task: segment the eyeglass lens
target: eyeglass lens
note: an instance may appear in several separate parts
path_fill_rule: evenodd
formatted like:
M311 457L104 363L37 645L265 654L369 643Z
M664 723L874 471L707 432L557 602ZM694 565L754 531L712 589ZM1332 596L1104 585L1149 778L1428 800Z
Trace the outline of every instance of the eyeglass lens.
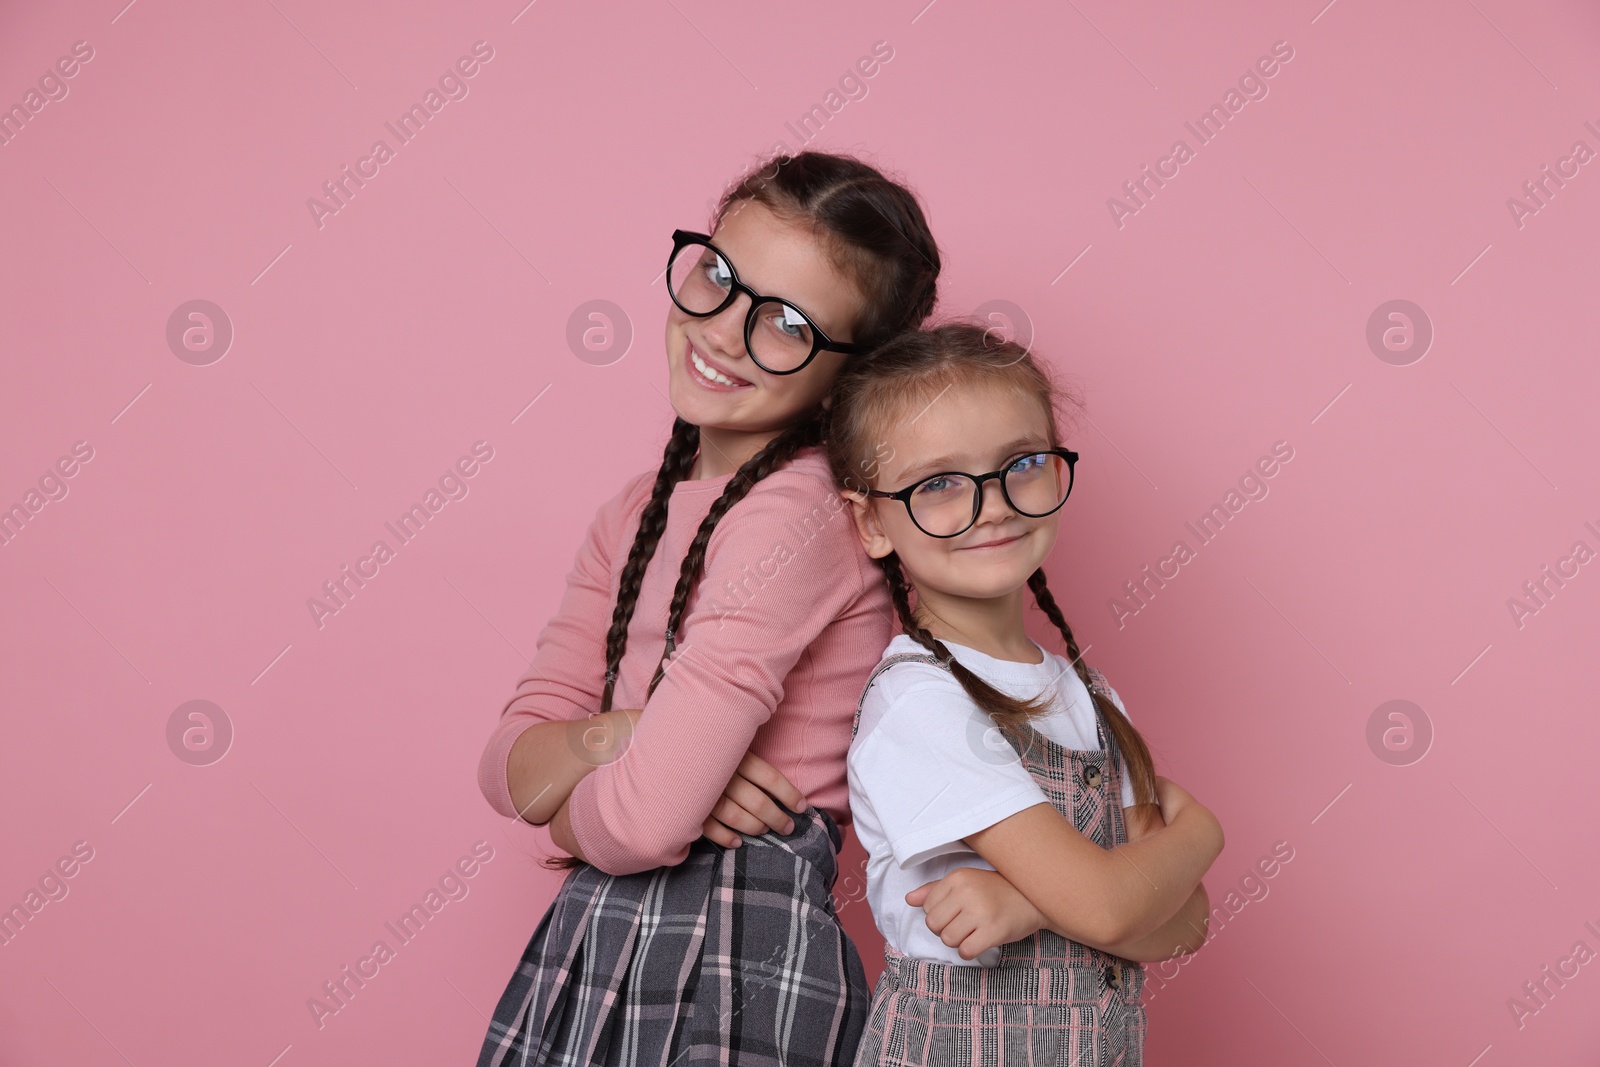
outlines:
M933 536L953 536L974 524L978 509L977 483L974 478L960 474L941 474L919 484L909 498L912 520L922 529ZM1063 457L1049 452L1017 457L1006 469L1002 477L1005 494L1018 512L1032 518L1047 515L1062 504L1070 488L1068 465Z
M747 343L756 362L769 371L783 372L799 368L812 353L814 334L809 320L795 308L776 299L764 298L756 307L755 322L747 324ZM709 315L725 302L732 290L733 274L725 259L708 246L690 242L679 249L670 263L667 277L672 297L687 313Z

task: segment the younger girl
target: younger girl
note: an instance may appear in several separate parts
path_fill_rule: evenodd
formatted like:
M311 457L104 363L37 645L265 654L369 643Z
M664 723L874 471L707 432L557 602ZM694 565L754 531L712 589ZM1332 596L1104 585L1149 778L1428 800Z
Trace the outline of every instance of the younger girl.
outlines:
M599 511L569 575L566 594L483 754L478 777L485 796L502 815L549 827L553 842L572 853L571 872L540 921L493 1015L479 1065L830 1065L852 1061L871 997L860 958L833 910L841 826L850 822L845 770L853 698L892 630L892 605L856 537L819 448L832 378L895 332L920 323L934 304L940 256L914 196L870 166L848 157L805 152L751 172L724 195L708 235L677 231L666 271L668 391L677 416L660 468L634 476Z
M1072 487L1076 453L1062 447L1056 424L1058 390L1026 351L963 322L899 336L836 381L828 452L836 482L850 500L862 543L884 571L904 633L891 641L859 704L847 765L857 832L868 855L868 898L885 943L885 960L856 1064L1141 1064L1145 1024L1140 963L1194 951L1204 942L1208 901L1200 879L1224 845L1217 819L1178 786L1155 776L1149 751L1101 673L1087 666L1040 567L1056 542L1060 509ZM1063 637L1066 657L1049 653L1025 635L1025 611L1030 597Z

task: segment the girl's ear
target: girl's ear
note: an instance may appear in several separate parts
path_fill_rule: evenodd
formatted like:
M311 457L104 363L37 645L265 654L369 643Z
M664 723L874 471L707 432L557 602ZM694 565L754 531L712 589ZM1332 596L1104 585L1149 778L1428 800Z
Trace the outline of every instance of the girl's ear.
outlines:
M895 550L884 532L877 513L866 496L858 491L849 490L841 494L850 504L853 518L863 546L868 556L875 559L885 557Z

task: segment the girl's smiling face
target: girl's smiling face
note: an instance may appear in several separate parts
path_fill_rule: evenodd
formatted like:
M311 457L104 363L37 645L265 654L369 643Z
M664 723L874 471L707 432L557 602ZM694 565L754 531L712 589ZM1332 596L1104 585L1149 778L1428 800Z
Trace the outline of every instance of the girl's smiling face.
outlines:
M990 600L1018 592L1053 548L1059 528L1059 511L1038 519L1022 515L1009 506L996 479L983 483L983 504L977 520L967 531L950 538L933 537L916 527L902 501L850 496L865 549L875 559L896 552L907 580L916 587L923 602L936 609L940 599ZM946 390L915 417L911 411L884 437L889 457L882 465L873 487L894 492L930 475L948 470L978 475L1003 468L1022 453L1055 447L1046 413L1041 403L1012 389L986 384L958 384Z
M822 403L846 355L824 350L799 372L778 376L762 370L750 357L743 332L751 301L744 293L714 317L690 316L669 300L665 339L669 370L669 400L680 417L706 431L721 431L725 439L719 448L734 449L748 457L767 439L797 422L806 413ZM781 297L802 309L829 338L849 342L864 302L853 279L842 273L806 223L782 219L762 203L746 200L734 205L710 239L731 263L740 280L761 294ZM708 378L694 364L701 360L725 381ZM751 434L752 448L730 439Z

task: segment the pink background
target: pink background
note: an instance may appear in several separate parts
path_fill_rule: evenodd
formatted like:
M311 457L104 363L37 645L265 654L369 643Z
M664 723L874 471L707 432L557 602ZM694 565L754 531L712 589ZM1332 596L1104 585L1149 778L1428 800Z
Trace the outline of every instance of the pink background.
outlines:
M94 853L0 953L0 1063L21 1064L472 1063L495 1002L559 881L535 865L548 834L495 817L474 781L477 756L558 597L581 531L627 475L655 465L670 422L660 344L670 230L701 227L725 183L780 141L879 40L894 53L810 142L864 154L918 190L945 255L944 312L1007 300L1087 397L1079 482L1049 569L1057 596L1170 773L1220 814L1229 845L1205 880L1216 905L1281 841L1294 851L1190 963L1150 982L1150 1063L1590 1063L1600 1047L1600 964L1586 963L1518 1022L1507 1003L1582 943L1600 952L1600 862L1594 857L1598 566L1586 564L1519 626L1507 602L1600 525L1594 410L1600 163L1588 163L1519 227L1506 201L1600 128L1600 13L1576 0L1192 5L806 5L483 3L110 3L7 5L0 17L0 104L10 107L82 39L94 55L0 152L5 381L0 422L0 507L19 503L79 440L94 453L0 553L4 603L1 905L16 905L80 840ZM494 450L466 489L320 629L306 605L479 440ZM320 229L305 202L358 158L477 40L494 57ZM494 857L342 1010L317 1025L306 1001L357 960L479 840ZM168 347L167 319L194 298L221 306L236 335L222 359L194 366ZM1395 298L1419 304L1435 333L1422 359L1396 366L1367 344L1368 317ZM192 699L216 703L234 731L223 758L202 767L178 758L167 724ZM1186 530L1280 440L1294 455L1209 545ZM1207 145L1185 130L1280 40L1294 55ZM1119 228L1106 202L1182 137L1195 156ZM883 965L852 837L837 892L872 979ZM1182 538L1197 554L1121 627L1107 603ZM1394 754L1368 741L1368 720L1389 700L1413 701L1433 733ZM593 299L621 306L632 342L569 346L568 319Z

